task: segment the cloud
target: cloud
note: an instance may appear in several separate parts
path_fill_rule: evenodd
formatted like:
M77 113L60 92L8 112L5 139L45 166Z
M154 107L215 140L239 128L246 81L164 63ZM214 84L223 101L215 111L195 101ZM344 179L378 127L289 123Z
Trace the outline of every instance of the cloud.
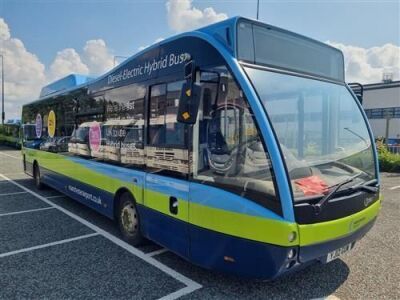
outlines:
M227 19L227 15L224 13L218 13L211 7L206 7L203 11L196 8L192 5L192 0L168 0L166 3L168 24L172 30L179 32L191 30L197 28L213 23Z
M39 60L37 56L29 52L25 47L22 41L16 38L12 38L9 28L4 19L0 18L0 53L2 53L4 58L4 81L5 85L4 88L5 104L6 118L15 118L20 116L20 108L22 104L28 101L32 101L39 93L41 87L46 83L45 66Z
M72 73L84 74L85 75L89 74L89 69L87 65L83 63L80 56L75 49L71 48L67 48L58 52L53 62L50 66L49 79L54 80L61 78L68 75Z
M110 70L114 65L114 57L104 40L100 39L86 41L84 48L81 56L74 48L67 48L59 51L50 67L48 76L50 80L53 80L61 78L72 73L87 75L100 75Z
M160 37L156 39L152 44L138 47L138 50L141 51L152 45L160 42L164 40L164 38Z
M21 108L23 104L34 100L38 97L42 87L50 82L61 78L72 73L99 75L106 72L113 67L113 56L112 52L107 46L104 40L100 39L87 41L80 54L74 48L67 48L62 50L57 53L53 61L47 69L41 62L36 55L28 51L22 41L16 38L13 38L9 27L3 18L0 18L0 52L4 57L5 89L4 87L6 119L11 118L19 118L21 113Z
M10 39L10 31L8 26L9 25L5 23L4 19L0 18L0 39L1 41Z
M343 52L345 60L346 78L346 82L358 82L364 84L381 82L383 73L393 73L393 80L400 80L400 47L389 43L379 47L364 48L350 45L345 45L341 43L327 41L327 43L339 49Z
M101 39L91 40L87 41L83 49L83 54L82 58L84 62L87 66L91 74L97 75L102 74L106 72L111 69L114 65L114 56L106 45L105 41Z

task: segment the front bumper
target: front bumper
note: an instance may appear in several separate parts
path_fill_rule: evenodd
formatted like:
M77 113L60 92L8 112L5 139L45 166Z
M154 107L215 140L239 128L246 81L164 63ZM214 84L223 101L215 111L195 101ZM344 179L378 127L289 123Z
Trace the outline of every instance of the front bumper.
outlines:
M350 234L344 237L312 245L300 247L298 259L300 263L306 263L311 261L316 260L323 262L325 262L326 255L330 252L340 248L351 243L354 243L359 240L371 229L375 222L376 218L375 218L361 228Z

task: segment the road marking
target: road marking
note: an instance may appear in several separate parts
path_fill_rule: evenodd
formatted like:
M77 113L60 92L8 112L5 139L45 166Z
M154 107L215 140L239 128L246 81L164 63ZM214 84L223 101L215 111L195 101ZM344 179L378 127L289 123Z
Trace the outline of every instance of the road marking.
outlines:
M330 295L324 299L327 300L340 300L340 298L337 298L339 297L333 295Z
M65 197L69 197L66 195L54 195L56 196L51 196L45 197L48 199L60 198Z
M0 217L5 216L21 214L26 213L42 211L44 210L55 209L54 207L44 207L46 208L41 208L28 210L20 211L13 212L0 214Z
M13 172L11 173L3 173L3 175L12 175L23 174L27 174L24 172Z
M22 161L22 157L18 157L4 153L5 152L0 152L0 154L6 156L16 159L21 159Z
M24 192L20 192L6 193L0 194L0 196L8 196L22 194L26 194L27 193L25 190Z
M168 249L162 248L164 249L160 249L152 252L146 253L146 255L151 257L164 253L169 251Z
M20 184L0 173L0 177L10 182L19 187L46 203L55 208L88 227L117 245L124 249L170 276L180 282L188 286L161 298L163 299L176 299L184 295L191 293L196 290L202 288L202 285L196 282L171 268L163 264L152 257L148 256L142 251L134 247L114 236L97 226L80 217L58 205L54 203L42 196Z
M316 298L311 299L313 300L340 300L340 298L337 298L339 297L332 295L330 295L326 297Z
M396 186L389 188L391 190L400 189L400 185L398 186Z
M99 235L99 233L95 232L97 233L93 233L80 236L49 243L31 247L13 251L5 253L0 254L0 258L1 258L17 254L31 251L35 250L49 247L66 243L91 237Z

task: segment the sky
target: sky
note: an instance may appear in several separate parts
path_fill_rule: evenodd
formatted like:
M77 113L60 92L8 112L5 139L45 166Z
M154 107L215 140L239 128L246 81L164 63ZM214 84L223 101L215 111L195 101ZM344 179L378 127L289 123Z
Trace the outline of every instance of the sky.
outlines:
M91 74L95 76L105 73L125 57L130 56L147 46L177 33L190 30L234 16L241 15L247 17L256 18L257 0L204 1L196 0L150 0L146 1L122 0L0 0L0 53L4 55L6 114L6 119L19 116L21 104L37 99L41 86L71 73ZM264 22L296 32L330 44L342 50L345 56L346 80L350 82L372 83L381 81L383 72L392 72L395 80L400 80L400 0L387 1L323 0L296 0L266 1L260 0L259 19Z

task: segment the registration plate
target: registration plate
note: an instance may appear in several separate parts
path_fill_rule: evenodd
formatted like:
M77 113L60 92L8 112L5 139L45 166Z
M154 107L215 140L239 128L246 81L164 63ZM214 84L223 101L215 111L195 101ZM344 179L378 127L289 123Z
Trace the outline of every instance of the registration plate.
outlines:
M327 263L333 260L334 260L346 252L352 249L352 243L350 243L327 254L326 261Z

